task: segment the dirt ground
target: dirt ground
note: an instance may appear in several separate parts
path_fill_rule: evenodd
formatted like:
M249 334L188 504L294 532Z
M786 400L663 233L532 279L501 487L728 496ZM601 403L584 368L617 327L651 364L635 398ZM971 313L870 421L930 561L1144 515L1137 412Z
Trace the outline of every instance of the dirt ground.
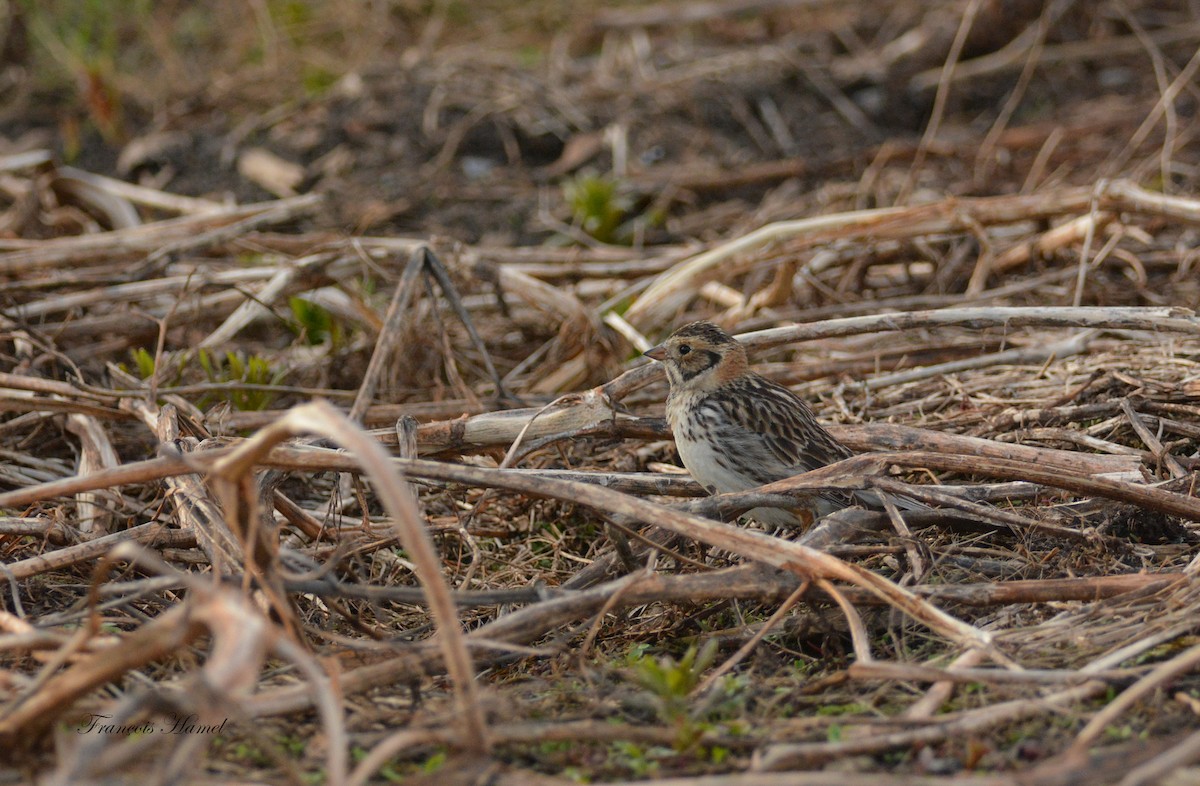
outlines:
M1200 498L1200 273L1199 6L1189 1L935 0L891 3L755 0L623 4L284 0L106 3L0 3L0 548L7 579L0 628L0 783L299 783L1040 784L1195 783L1200 771ZM856 453L877 452L813 483L902 487L947 515L875 521L868 529L772 533L737 519L682 475L662 412L666 383L639 351L697 318L714 319L747 342L757 371L795 389Z

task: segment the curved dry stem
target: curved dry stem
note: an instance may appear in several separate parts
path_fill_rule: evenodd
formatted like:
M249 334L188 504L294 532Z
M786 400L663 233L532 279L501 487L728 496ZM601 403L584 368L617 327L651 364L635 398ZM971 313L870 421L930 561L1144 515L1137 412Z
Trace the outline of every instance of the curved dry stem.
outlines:
M1159 664L1150 672L1124 691L1095 715L1078 735L1064 755L1082 755L1107 727L1116 721L1118 717L1140 699L1175 678L1200 667L1200 644L1190 648L1169 660Z
M486 722L478 698L473 668L449 588L442 577L440 561L421 519L415 500L390 458L380 445L327 402L319 401L291 408L281 419L261 430L226 456L216 460L210 469L213 476L232 481L248 473L268 456L274 446L300 433L316 433L334 441L345 448L374 483L381 502L396 524L399 539L412 558L419 578L429 597L431 613L437 625L439 643L455 688L464 723L463 748L485 752L489 746Z

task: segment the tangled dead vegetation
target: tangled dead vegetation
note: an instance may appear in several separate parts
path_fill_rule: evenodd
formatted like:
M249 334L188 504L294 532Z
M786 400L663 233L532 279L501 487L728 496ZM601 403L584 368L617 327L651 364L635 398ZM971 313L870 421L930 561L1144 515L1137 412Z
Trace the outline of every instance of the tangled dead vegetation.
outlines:
M192 197L62 166L45 150L0 156L0 296L4 367L0 372L0 532L7 607L0 614L0 758L53 783L197 781L204 777L364 783L429 777L456 783L661 782L707 784L1151 784L1200 762L1200 496L1200 337L1195 140L1174 122L1174 99L1191 86L1196 57L1165 70L1137 120L1105 118L1126 146L1102 167L1084 166L1087 139L1063 139L1062 125L994 123L981 140L938 148L934 132L902 154L880 147L859 185L796 195L798 155L747 163L737 184L693 166L630 175L634 192L671 191L672 234L623 246L596 238L597 223L559 221L561 247L330 232L322 219L335 191L236 204ZM759 371L802 392L834 434L861 456L750 492L708 497L677 468L662 412L665 380L639 351L688 319L709 318L740 334ZM1001 45L949 69L905 65L910 88L941 92L1042 55L1049 64L1124 47L1128 40L1046 41L1073 3L1050 2ZM839 513L803 533L767 533L737 515L828 487L874 487L930 503L935 512ZM576 72L542 101L513 71L496 68L463 93L427 95L434 116L457 100L484 107L502 79L522 99L490 110L522 130L609 95L603 68L590 83ZM693 60L638 87L676 111L714 75L795 69L779 45ZM1023 187L974 188L997 151L1032 152ZM872 70L846 56L806 73L827 99ZM653 7L604 11L592 23L615 40L656 24ZM1200 38L1194 24L1129 34L1151 51ZM472 126L444 130L431 172L468 154ZM454 51L426 66L454 84L478 61ZM923 18L919 29L960 57L967 44ZM758 206L727 222L743 199L713 196L758 186ZM960 33L988 4L955 5ZM932 169L942 180L938 195L917 181Z

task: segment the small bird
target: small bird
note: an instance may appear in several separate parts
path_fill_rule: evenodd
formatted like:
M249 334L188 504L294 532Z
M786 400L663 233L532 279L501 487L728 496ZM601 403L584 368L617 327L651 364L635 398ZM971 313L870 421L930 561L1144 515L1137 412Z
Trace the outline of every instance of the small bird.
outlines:
M668 339L643 354L663 364L670 384L666 413L681 460L692 476L711 493L745 491L853 456L850 450L834 438L817 420L809 406L794 392L751 371L744 346L718 326L704 320L679 327ZM872 507L882 507L875 492L843 493L828 490L809 500L809 513L819 518L860 501ZM755 508L748 515L769 526L794 528L811 522L786 509Z

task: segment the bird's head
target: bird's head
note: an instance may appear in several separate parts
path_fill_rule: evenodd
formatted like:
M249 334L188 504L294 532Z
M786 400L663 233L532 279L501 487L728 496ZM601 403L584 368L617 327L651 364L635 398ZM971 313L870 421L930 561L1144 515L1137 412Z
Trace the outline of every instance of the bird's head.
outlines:
M644 355L663 363L672 389L702 391L716 389L746 372L748 364L745 348L735 339L715 324L705 321L696 321L681 327L662 343L646 351Z

